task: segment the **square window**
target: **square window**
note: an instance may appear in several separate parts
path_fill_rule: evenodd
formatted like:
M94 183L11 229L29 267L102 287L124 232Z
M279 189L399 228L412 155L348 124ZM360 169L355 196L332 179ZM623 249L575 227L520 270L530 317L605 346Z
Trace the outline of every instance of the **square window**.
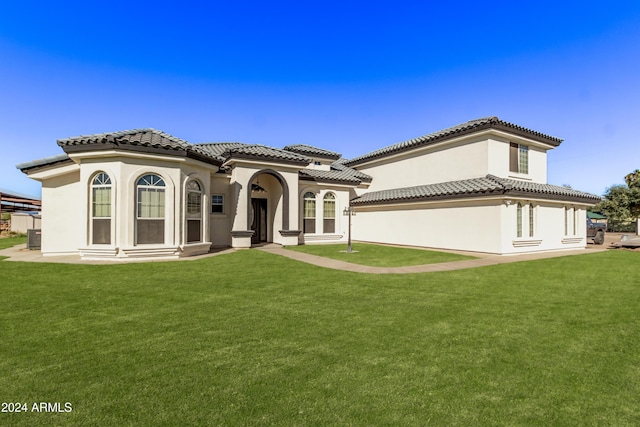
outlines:
M211 200L212 201L211 208L211 212L214 213L223 213L224 209L224 196L222 195L212 195Z

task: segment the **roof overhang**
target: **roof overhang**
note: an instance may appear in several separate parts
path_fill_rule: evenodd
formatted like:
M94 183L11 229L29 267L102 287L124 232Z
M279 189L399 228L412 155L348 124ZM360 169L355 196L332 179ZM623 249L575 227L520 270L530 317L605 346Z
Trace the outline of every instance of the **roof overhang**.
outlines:
M106 152L110 153L117 152L127 152L147 154L152 154L183 158L189 158L213 165L217 166L221 166L222 162L219 160L199 153L191 150L177 149L170 149L140 145L133 145L117 144L113 142L108 141L97 144L77 145L70 145L62 147L65 152L70 155L83 153Z
M352 199L350 203L354 206L390 206L409 205L433 202L452 201L487 200L493 199L500 200L506 200L517 199L533 201L546 202L568 203L588 207L593 206L599 202L591 198L561 195L506 190L499 190L497 191L488 191L484 193L472 193L452 194L422 197L394 199L363 201L358 200L358 198Z
M557 147L562 143L562 139L544 134L500 120L496 117L483 119L469 122L437 132L379 149L347 161L343 163L350 167L366 165L380 159L388 159L428 147L432 147L459 142L469 137L493 133L508 138L519 138L527 141L528 145L533 145L546 150Z
M68 162L51 165L44 167L40 168L36 168L29 170L24 171L28 176L28 177L38 181L43 181L43 180L78 172L80 171L80 165L69 159Z
M417 207L423 205L439 204L446 203L451 204L464 202L465 203L493 201L507 205L513 203L514 199L540 203L550 203L560 205L564 205L569 204L573 206L589 207L593 206L597 203L589 200L574 198L542 197L538 194L513 192L500 194L496 192L478 195L479 194L450 195L446 196L426 197L410 199L389 200L366 202L359 202L353 199L350 203L353 207L360 208L378 208L387 207L395 209L406 207L406 208Z
M344 186L357 187L361 184L361 180L348 180L334 179L318 177L314 177L306 175L300 175L298 179L305 181L311 181L319 183L335 184Z
M297 172L304 168L307 164L302 165L296 162L286 162L269 160L262 158L247 158L241 157L239 158L232 158L226 161L221 167L225 169L231 169L241 167L246 167L252 169L257 169L272 168L276 170L284 170L293 172Z

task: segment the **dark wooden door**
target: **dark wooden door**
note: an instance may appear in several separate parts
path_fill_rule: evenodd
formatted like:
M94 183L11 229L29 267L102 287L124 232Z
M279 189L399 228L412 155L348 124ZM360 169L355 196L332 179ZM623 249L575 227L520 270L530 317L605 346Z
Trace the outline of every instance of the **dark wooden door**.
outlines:
M252 223L251 228L254 232L252 239L252 243L267 242L267 199L251 198L252 206Z

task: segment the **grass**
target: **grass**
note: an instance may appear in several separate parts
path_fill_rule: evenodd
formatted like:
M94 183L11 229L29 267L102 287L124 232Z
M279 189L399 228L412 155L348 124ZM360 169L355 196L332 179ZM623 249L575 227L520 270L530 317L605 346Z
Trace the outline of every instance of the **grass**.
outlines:
M4 249L7 248L12 247L19 244L25 244L26 242L26 235L20 234L15 235L17 234L12 233L10 236L0 238L0 249Z
M638 252L607 252L439 273L404 275L369 275L323 269L252 249L195 261L97 266L36 263L0 262L0 393L2 402L70 402L72 413L0 413L1 425L214 425L237 426L284 425L543 425L640 425L640 275Z
M352 245L353 250L358 252L346 253L347 244L307 245L286 247L287 249L352 263L370 266L389 267L417 265L438 263L456 261L468 259L473 259L473 257L450 253L408 248L396 247L372 244L361 243L357 243Z

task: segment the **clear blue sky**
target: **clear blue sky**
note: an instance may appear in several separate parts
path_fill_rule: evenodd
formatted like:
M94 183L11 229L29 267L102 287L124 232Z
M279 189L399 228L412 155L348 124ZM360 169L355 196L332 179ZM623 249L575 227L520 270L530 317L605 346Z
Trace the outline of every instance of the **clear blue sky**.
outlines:
M548 182L600 194L640 165L640 1L562 1L422 2L385 1L349 2L156 1L139 3L135 1L83 2L63 1L3 2L0 12L0 187L38 196L41 186L15 169L15 164L61 153L55 142L57 138L151 126L191 142L237 141L281 147L297 143L320 146L350 157L479 117L496 115L505 120L565 139L562 145L548 154Z

